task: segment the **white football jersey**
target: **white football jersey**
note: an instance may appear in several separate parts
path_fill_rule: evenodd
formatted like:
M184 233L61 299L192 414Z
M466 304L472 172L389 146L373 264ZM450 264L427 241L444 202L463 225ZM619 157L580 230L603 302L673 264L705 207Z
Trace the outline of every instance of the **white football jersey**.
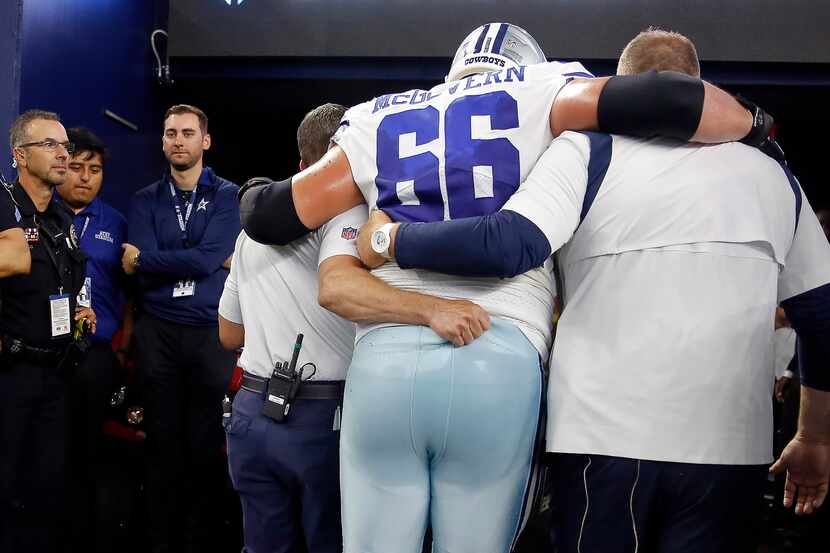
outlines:
M555 98L571 77L591 77L582 64L552 62L473 75L426 90L415 90L382 96L347 110L333 140L343 149L349 161L353 176L370 208L380 207L398 222L428 222L490 214L497 211L518 188L552 140L549 114ZM455 299L468 299L479 304L491 314L516 322L540 353L546 356L549 346L555 285L548 265L512 279L460 278L420 271L405 271L389 263L373 273L394 286Z

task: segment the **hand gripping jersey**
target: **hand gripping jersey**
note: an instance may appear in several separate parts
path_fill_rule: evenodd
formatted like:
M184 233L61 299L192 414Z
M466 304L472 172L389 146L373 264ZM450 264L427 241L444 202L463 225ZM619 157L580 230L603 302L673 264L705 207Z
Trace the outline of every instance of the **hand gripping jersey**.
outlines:
M553 139L548 118L555 97L571 77L591 77L582 64L551 62L473 75L426 90L416 90L381 96L348 110L333 140L343 149L351 165L353 176L370 208L380 207L398 222L426 222L491 214L499 209L516 190ZM395 286L451 298L473 300L493 315L505 318L517 324L542 355L548 353L554 285L549 266L509 279L460 278L421 271L403 271L391 262L374 271L375 275Z

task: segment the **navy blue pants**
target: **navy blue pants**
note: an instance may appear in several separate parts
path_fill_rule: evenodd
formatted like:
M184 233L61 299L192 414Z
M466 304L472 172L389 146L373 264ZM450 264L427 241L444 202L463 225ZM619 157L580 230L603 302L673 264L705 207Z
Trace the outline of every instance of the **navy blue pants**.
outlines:
M225 422L231 480L241 499L243 514L245 553L296 553L306 550L310 553L341 553L342 547L340 508L338 448L340 399L298 399L293 402L287 422L277 423L261 414L264 396L241 388L234 399L232 416Z
M554 493L556 516L553 531L558 553L748 553L756 551L762 512L763 492L767 474L767 465L738 466L673 463L588 455L556 454L553 463Z

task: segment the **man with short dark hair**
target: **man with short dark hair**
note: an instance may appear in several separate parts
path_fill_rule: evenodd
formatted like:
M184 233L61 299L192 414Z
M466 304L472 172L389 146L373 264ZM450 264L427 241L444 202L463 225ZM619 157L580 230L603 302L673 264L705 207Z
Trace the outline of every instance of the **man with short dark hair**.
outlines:
M16 225L23 232L31 258L31 272L0 280L0 546L1 552L36 551L58 551L63 527L64 472L66 441L65 413L69 376L81 355L80 345L75 338L83 334L88 320L90 330L95 331L95 316L91 309L80 307L77 297L83 285L85 257L79 248L71 214L60 202L53 201L54 189L66 180L67 162L74 148L56 114L34 109L19 116L10 129L10 147L19 178L12 185L0 187L0 212L5 219L11 214Z
M122 266L127 274L138 274L142 313L134 332L138 370L143 386L147 428L147 488L152 551L209 550L217 529L208 516L216 512L217 495L223 489L224 457L222 452L221 401L232 374L235 356L220 346L217 324L217 307L228 271L226 267L240 228L236 185L220 177L202 163L204 152L212 146L204 112L193 106L179 105L171 107L165 115L162 147L169 166L160 180L134 194L129 216L128 241L123 246Z
M91 346L73 378L70 396L71 430L69 446L69 469L75 496L70 514L72 518L72 532L78 550L94 542L95 531L96 477L100 468L100 446L103 436L101 428L111 395L122 380L121 367L131 335L132 317L126 306L123 273L121 269L121 245L126 239L126 220L121 214L99 197L108 156L105 144L89 129L79 127L67 129L67 135L76 148L69 159L67 178L56 190L64 204L72 210L80 247L88 257L84 287L78 301L95 309L98 323L96 331L90 338ZM112 339L124 322L124 331L114 354Z
M300 163L299 170L303 170L321 158L326 152L330 144L330 138L339 125L346 108L338 104L328 103L322 105L307 113L297 130L297 141L300 157ZM320 139L326 137L324 141Z

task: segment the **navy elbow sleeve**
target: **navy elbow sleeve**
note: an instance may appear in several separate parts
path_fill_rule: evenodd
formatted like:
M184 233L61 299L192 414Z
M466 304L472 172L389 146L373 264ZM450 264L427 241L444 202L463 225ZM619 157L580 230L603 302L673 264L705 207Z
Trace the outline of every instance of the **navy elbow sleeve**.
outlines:
M551 253L550 245L541 230L528 219L512 211L502 211L492 215L432 223L402 224L397 231L395 250L397 262L403 268L420 268L454 275L477 277L512 277L542 265Z
M801 380L804 385L819 390L830 391L830 283L785 300L782 305L798 337L797 350Z
M639 74L611 77L601 92L598 103L598 123L602 132L643 137L663 136L688 141L696 132L702 115L705 92L703 81L681 73L670 71L651 71Z
M270 245L285 245L309 233L311 229L304 226L298 216L294 205L290 178L283 181L275 181L265 178L256 178L248 180L239 191L240 213L240 220L243 228L248 236L258 242Z

